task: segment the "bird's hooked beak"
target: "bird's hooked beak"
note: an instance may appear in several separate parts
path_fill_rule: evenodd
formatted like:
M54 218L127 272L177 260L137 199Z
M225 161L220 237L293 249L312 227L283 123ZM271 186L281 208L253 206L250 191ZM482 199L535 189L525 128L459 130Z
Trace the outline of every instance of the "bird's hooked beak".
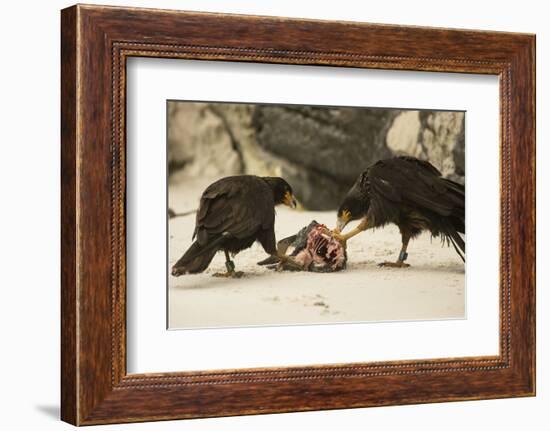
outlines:
M335 231L336 233L340 233L345 227L347 225L351 218L351 213L346 210L342 212L342 213L337 219L337 225Z
M297 206L297 201L291 192L287 191L284 196L284 200L283 201L284 205L288 206L291 208L295 209Z

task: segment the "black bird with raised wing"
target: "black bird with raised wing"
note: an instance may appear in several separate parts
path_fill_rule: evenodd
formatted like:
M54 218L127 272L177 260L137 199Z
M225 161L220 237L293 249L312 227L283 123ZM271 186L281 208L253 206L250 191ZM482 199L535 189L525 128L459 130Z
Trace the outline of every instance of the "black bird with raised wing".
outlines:
M337 227L335 231L336 237L345 243L350 238L367 229L379 227L392 223L398 225L402 239L402 247L396 262L382 262L380 266L403 267L410 266L404 262L408 258L407 248L410 240L427 230L435 237L439 236L444 241L453 245L456 251L464 262L465 241L461 234L465 233L465 190L464 185L442 177L441 172L428 162L412 157L402 156L378 161L360 175L341 203L338 212ZM346 234L340 234L349 221L362 219L357 227Z
M193 236L194 243L172 267L172 276L179 276L183 274L202 272L208 267L217 251L225 251L227 273L214 274L220 276L236 277L243 274L235 271L235 265L230 256L248 248L256 241L261 244L266 253L277 257L276 241L274 229L275 215L275 206L282 203L295 209L296 203L291 187L284 179L277 177L262 177L250 175L241 175L222 178L208 186L202 195L196 217L196 224ZM288 260L288 258L279 256L279 259Z

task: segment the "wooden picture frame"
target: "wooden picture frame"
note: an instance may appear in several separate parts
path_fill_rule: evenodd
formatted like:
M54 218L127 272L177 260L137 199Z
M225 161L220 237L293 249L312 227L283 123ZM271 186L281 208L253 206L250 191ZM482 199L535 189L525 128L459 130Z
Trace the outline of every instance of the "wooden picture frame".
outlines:
M535 395L535 35L262 17L78 5L62 11L61 41L62 201L62 235L61 416L64 421L79 425L375 406L525 396ZM126 374L125 193L125 135L126 59L132 56L336 66L360 68L488 74L500 76L501 197L500 242L500 355L491 356L277 368L146 374Z

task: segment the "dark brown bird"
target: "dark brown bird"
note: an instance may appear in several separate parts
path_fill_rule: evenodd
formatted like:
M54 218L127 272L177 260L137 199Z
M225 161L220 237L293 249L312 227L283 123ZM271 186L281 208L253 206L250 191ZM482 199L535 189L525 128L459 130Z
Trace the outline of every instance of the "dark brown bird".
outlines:
M410 266L404 263L408 256L407 249L409 241L428 229L434 237L440 236L442 240L452 245L464 262L465 242L459 233L465 233L465 190L463 185L442 177L441 173L429 162L410 157L403 156L378 161L361 174L347 194L339 208L335 236L344 242L366 229L380 227L393 222L398 226L402 237L402 247L396 262L383 262L381 266L403 267ZM339 234L349 221L362 219L358 226L346 234Z
M196 217L196 224L193 236L194 242L172 268L172 276L178 276L188 273L201 273L208 267L216 252L223 250L225 254L227 272L222 274L214 274L220 276L241 276L242 272L235 272L235 266L230 256L248 248L256 241L261 244L266 253L277 257L276 242L274 229L275 215L275 205L284 204L294 208L297 205L290 186L284 179L277 177L261 177L250 175L223 177L206 188L201 197Z

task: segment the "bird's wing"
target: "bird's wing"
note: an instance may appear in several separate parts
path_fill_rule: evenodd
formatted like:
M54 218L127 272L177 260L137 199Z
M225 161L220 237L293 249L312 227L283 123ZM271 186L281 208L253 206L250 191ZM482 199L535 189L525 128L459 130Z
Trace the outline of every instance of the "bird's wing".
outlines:
M464 205L463 199L449 192L446 182L441 176L440 172L428 162L408 157L399 157L378 162L368 170L368 179L370 190L371 206L374 213L380 216L387 216L396 215L396 211L403 205L419 209L425 209L443 216L449 216L456 206Z
M195 233L199 242L205 243L211 238L226 233L237 238L244 238L254 234L262 227L272 219L271 226L274 220L274 205L272 195L268 187L260 178L228 177L214 183L206 189L202 196L197 215Z

